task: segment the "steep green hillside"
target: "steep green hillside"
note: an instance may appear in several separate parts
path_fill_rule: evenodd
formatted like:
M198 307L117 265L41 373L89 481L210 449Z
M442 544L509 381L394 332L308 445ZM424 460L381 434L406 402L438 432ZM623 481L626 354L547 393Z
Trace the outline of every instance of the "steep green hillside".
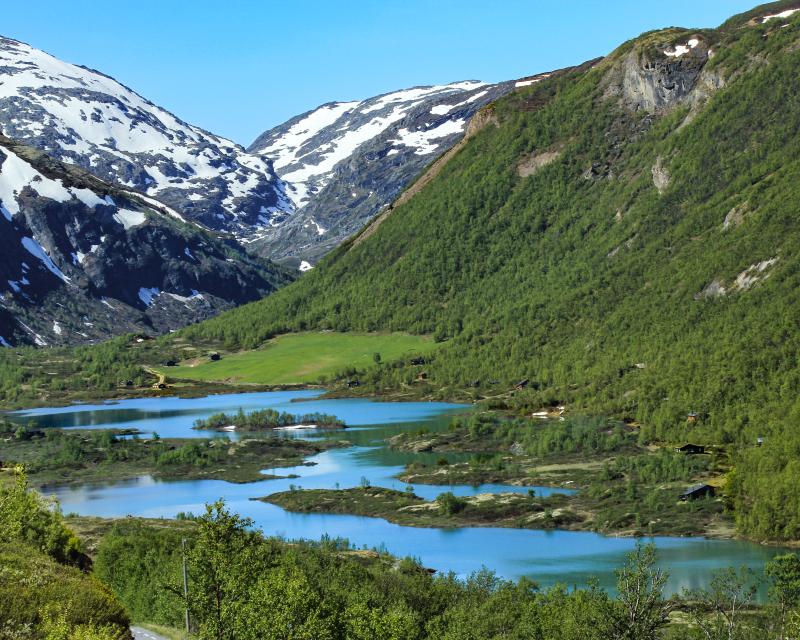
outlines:
M642 423L644 439L737 444L741 453L730 493L739 508L739 522L746 532L759 537L800 538L800 505L775 492L800 485L798 458L800 304L798 300L800 164L800 14L760 20L798 3L780 1L729 21L718 30L671 29L642 35L589 69L574 69L513 93L477 114L484 125L422 191L392 211L369 237L343 246L298 282L266 299L185 330L186 338L222 339L249 349L278 333L317 329L344 331L407 331L447 340L426 370L436 385L466 385L470 380L496 378L510 384L523 376L542 381L546 391L517 394L516 405L540 406L549 401L567 402L573 410L621 415ZM375 369L372 381L394 384L414 379L410 367ZM765 464L770 468L768 485L758 487ZM757 437L769 438L760 450L752 447ZM698 421L686 421L692 411L701 412Z

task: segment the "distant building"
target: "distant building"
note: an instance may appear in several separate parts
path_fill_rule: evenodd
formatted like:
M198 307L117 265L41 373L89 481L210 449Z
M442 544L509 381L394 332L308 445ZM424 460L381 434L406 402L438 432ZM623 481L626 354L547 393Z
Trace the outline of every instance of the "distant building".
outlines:
M715 488L709 485L701 483L702 484L695 485L687 489L679 498L680 501L689 501L703 497L716 495Z
M688 443L684 445L675 448L676 452L680 453L684 453L692 455L704 453L704 448L705 447Z
M480 384L480 380L478 379L470 383L470 386L474 388L477 388Z
M169 360L162 362L162 366L169 367L177 366L175 361Z
M696 412L692 412L687 415L687 422L692 422L696 421L698 417L698 413Z
M758 447L762 446L763 443L765 439L763 438L757 438L756 446Z
M490 385L497 384L498 384L502 381L498 380L490 380L486 383Z
M208 355L209 360L212 361L219 361L220 359L220 355L217 353L212 353Z
M515 389L521 389L525 388L528 384L530 380L526 378L521 381L516 385L515 384Z
M428 379L427 378L427 373L421 373L416 377L420 380Z
M360 380L348 380L347 383L347 387L356 387L360 385Z
M414 358L416 359L411 359L410 364L413 365L421 365L425 364L425 362L424 358Z

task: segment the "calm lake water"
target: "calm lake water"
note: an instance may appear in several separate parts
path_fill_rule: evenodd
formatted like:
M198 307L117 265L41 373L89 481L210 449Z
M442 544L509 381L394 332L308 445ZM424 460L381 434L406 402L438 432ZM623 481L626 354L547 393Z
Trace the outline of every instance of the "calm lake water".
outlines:
M9 416L17 422L37 421L43 427L78 428L134 427L144 432L156 431L161 437L208 437L216 434L191 429L193 421L220 412L268 408L295 413L325 412L343 418L350 428L343 432L316 431L284 432L287 437L347 439L357 445L348 449L328 451L309 459L317 464L273 471L278 474L297 473L301 478L238 485L216 480L182 481L156 479L146 476L120 482L47 487L43 492L57 496L64 511L106 517L136 516L169 518L182 511L203 512L205 503L224 496L232 510L251 518L268 534L279 533L289 538L319 538L324 534L344 537L360 546L377 547L384 545L393 554L416 556L427 566L464 575L485 566L512 580L524 575L545 585L560 583L583 585L593 575L607 588L615 585L614 568L621 565L634 544L632 539L608 538L593 533L482 528L425 529L398 526L378 519L351 516L289 513L276 506L249 499L296 487L317 488L345 488L359 485L363 476L373 485L402 489L405 485L394 478L408 461L419 460L432 465L441 454L415 454L388 450L385 439L400 433L426 428L433 432L444 430L454 415L475 410L470 406L441 403L380 403L366 399L314 401L317 392L293 391L215 396L199 399L160 398L123 401L119 403L21 412ZM690 538L656 538L664 566L671 570L667 591L708 585L709 569L746 564L760 570L771 558L790 550L737 541ZM414 492L430 500L448 489L461 496L504 491L527 492L528 488L499 485L441 487L414 485ZM446 454L451 462L471 459L471 454ZM552 490L538 487L537 491L547 496Z

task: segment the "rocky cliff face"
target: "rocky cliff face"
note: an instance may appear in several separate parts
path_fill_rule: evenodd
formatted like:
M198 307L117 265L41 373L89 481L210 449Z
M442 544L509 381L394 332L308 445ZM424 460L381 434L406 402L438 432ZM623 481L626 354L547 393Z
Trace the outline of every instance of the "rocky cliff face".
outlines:
M184 122L102 73L66 63L20 42L0 37L0 130L9 137L35 147L66 163L77 165L98 176L139 190L164 202L174 209L212 229L224 230L244 239L272 221L281 221L292 209L285 183L276 176L268 158L246 153L241 146Z
M461 139L472 115L482 107L513 90L518 83L513 81L493 85L470 81L441 86L416 88L383 95L360 102L329 103L264 133L247 150L271 158L278 174L292 185L289 192L298 210L282 220L273 219L273 223L251 247L260 253L307 268L358 230L400 192L426 165Z
M0 136L0 345L34 343L39 345L86 344L132 331L163 333L212 316L226 309L258 299L294 279L294 270L250 259L234 241L228 241L142 193L100 179L74 165L66 164L36 149Z
M703 74L704 67L713 54L702 36L680 29L680 33L676 43L664 43L653 46L639 45L632 50L620 61L616 61L606 79L607 87L607 97L617 96L622 107L632 111L642 110L658 113L686 103L696 106L698 96L695 89L701 79L707 90L705 98L722 81L711 74Z

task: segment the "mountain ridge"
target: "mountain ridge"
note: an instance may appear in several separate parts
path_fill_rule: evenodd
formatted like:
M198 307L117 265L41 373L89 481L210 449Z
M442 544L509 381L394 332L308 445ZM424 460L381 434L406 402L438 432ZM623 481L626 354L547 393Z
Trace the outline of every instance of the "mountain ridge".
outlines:
M274 216L284 215L293 208L286 195L286 184L276 176L268 159L246 153L240 145L189 124L146 99L106 74L64 62L21 42L8 38L0 38L0 130L9 137L38 148L68 163L75 163L100 177L136 188L213 229L227 231L245 239Z
M462 81L440 86L420 86L387 93L360 101L326 103L262 134L248 147L249 151L265 155L273 159L278 175L292 183L297 210L263 233L252 245L257 252L294 264L303 261L310 265L348 238L397 195L431 159L446 151L462 137L470 118L478 109L514 89L517 81L490 84L477 81Z

